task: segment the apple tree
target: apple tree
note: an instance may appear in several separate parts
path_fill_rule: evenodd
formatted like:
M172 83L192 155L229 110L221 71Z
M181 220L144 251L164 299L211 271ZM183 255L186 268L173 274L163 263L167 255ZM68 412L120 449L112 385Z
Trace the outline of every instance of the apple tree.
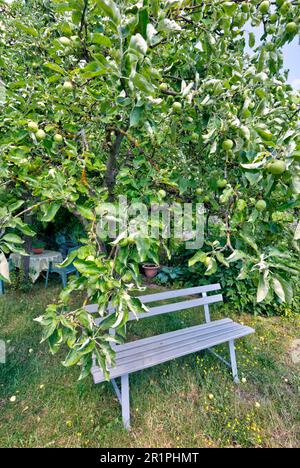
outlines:
M129 202L140 201L148 205L162 202L201 202L206 206L206 244L189 259L190 268L201 261L208 276L237 262L240 270L239 279L250 278L257 287L257 301L278 297L280 301L292 300L293 281L299 276L299 230L293 227L299 207L300 179L299 96L287 82L287 74L283 69L282 47L299 35L300 3L288 0L264 1L258 0L242 1L144 0L139 2L104 0L29 0L25 2L0 3L0 78L4 97L1 101L0 219L2 260L9 251L22 249L22 234L26 238L33 234L25 216L33 214L46 223L54 220L62 207L80 220L86 232L81 247L64 262L65 266L73 260L81 276L69 282L58 303L51 305L39 320L44 328L43 340L48 340L53 353L64 343L70 349L63 365L81 364L83 377L89 373L93 352L105 372L114 361L113 342L120 341L130 312L139 313L144 307L130 293L140 282L139 263L148 260L158 262L158 253L163 240L123 232L115 239L99 235L97 224L99 217L109 216L102 207L105 202L116 203L118 195L126 195ZM82 306L74 311L68 303L76 290L84 295ZM97 303L101 326L95 324L96 317L84 308L89 303ZM117 331L116 336L109 333L111 327ZM218 221L210 227L210 219Z

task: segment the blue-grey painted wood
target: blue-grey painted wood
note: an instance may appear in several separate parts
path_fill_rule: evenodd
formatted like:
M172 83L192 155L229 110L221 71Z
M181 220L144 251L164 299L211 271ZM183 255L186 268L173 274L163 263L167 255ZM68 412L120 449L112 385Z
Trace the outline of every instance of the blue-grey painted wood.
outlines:
M165 341L160 341L153 346L152 340L141 347L124 351L117 349L118 356L117 359L117 365L120 366L124 364L130 364L137 361L143 361L146 353L148 358L158 355L162 350L166 350L171 353L173 349L175 353L179 347L184 347L188 350L189 347L210 338L212 334L211 330L206 333L199 334L199 329L192 332L194 333L184 334L177 334ZM237 331L236 325L232 324L214 331L213 331L213 336L217 338Z
M126 374L121 376L121 391L122 405L121 403L122 411L122 415L123 423L125 428L128 429L130 428L130 405L129 384L129 376L130 375Z
M146 338L137 342L135 347L130 343L118 346L116 349L117 353L116 360L116 367L110 370L110 378L115 378L123 375L132 373L189 354L246 336L254 332L252 328L241 325L229 320L218 321L169 333L167 338L164 334L154 337ZM96 366L91 369L95 384L106 380L100 368Z
M149 304L176 298L203 295L189 300L183 300L157 306L150 307L146 313L139 314L138 318L152 317L157 315L204 306L206 324L182 329L119 345L113 345L116 352L116 366L110 369L110 378L122 408L123 424L128 430L130 423L129 374L202 350L207 349L224 363L231 366L234 381L238 383L238 376L234 340L255 332L252 328L236 323L228 318L216 321L211 321L209 307L208 305L223 301L222 294L208 295L207 293L221 289L219 284L203 286L172 291L149 295L138 296L143 304ZM230 359L230 364L210 348L223 343L229 343ZM95 383L102 383L105 379L104 374L97 364L94 356L93 358L92 374ZM98 308L97 304L87 305L86 310L91 313L97 313ZM121 376L121 392L114 379ZM107 313L114 313L113 307L109 304ZM128 320L133 320L137 318L135 314L131 313ZM103 319L98 316L95 321L98 325Z
M205 297L207 292L211 292L213 291L220 290L221 288L220 284L215 284L211 285L208 285L196 287L177 290L170 291L161 293L154 293L156 294L137 296L143 304L146 304L179 297L184 297L193 295L198 294L203 294L203 297ZM91 304L84 307L90 313L97 313L98 309L98 304ZM113 307L109 306L107 311L111 312ZM136 318L134 314L131 314L132 317L131 320ZM210 304L214 302L209 302L206 304ZM207 296L210 297L216 297L214 296ZM139 313L139 318L141 315Z
M193 299L188 301L182 301L154 307L149 308L149 312L139 314L138 317L143 318L150 317L155 315L184 310L188 309L202 306L206 304L211 304L221 302L224 300L221 294L217 295L204 297L204 298Z
M237 383L239 382L237 366L236 360L235 345L233 338L229 342L229 347L231 362L233 379L235 383Z
M171 303L155 307L150 307L146 313L140 313L136 316L132 311L129 315L128 321L137 320L167 313L179 311L202 306L210 304L218 303L223 301L223 296L220 294L216 295L200 298L194 299L187 301L183 301ZM86 306L86 310L94 314L97 309L97 305L92 306ZM99 318L101 319L96 320L97 325L99 325L103 319Z
M179 297L184 297L192 295L205 293L220 290L221 288L220 284L215 284L211 285L207 285L190 288L181 289L179 290L175 290L147 295L137 296L144 304L158 301L163 300L171 299Z
M230 319L223 319L221 320L215 321L208 324L203 324L185 328L166 333L145 338L119 345L114 345L114 349L118 352L120 351L124 352L132 349L137 350L141 347L143 348L149 344L151 348L152 347L156 349L161 341L167 342L169 340L173 340L176 336L176 340L185 339L186 336L191 336L196 333L198 335L203 329L203 334L210 333L211 328L215 331L222 330L227 327L232 325L233 321Z
M115 380L116 379L111 379L111 382L115 391L117 397L120 404L122 405L122 399L120 390Z

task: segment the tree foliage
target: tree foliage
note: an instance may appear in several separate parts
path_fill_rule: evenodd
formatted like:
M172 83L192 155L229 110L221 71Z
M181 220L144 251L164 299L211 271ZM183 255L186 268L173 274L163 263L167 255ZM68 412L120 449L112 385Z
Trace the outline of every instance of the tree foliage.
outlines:
M190 265L203 262L207 276L238 261L240 268L239 280L252 278L257 287L257 302L275 294L280 301L291 300L293 280L299 275L299 229L290 228L299 208L300 176L299 97L287 82L287 74L283 69L282 47L299 33L300 2L285 0L272 2L256 0L242 1L144 0L140 2L104 0L51 1L33 0L8 4L1 2L0 42L1 114L0 206L1 250L6 254L23 249L20 235L34 235L24 221L24 214L33 213L45 223L52 221L63 207L80 220L87 233L82 246L65 264L74 260L81 277L71 281L61 295L59 304L50 305L44 316L39 319L44 326L44 340L49 340L53 353L64 343L71 349L63 365L81 364L83 377L89 372L94 352L103 369L115 361L111 343L122 339L128 315L142 310L141 304L128 293L139 284L139 263L148 260L158 261L159 241L150 237L120 235L115 241L97 236L96 226L103 202L116 200L117 195L125 193L129 201L160 202L166 193L168 202L196 201L205 203L207 220L217 216L218 224L206 232L206 245L190 259ZM74 291L84 291L86 298L81 308L71 312L68 304ZM95 326L95 316L84 308L90 302L97 303L102 321L100 327ZM262 33L259 42L253 30L261 27ZM119 334L111 336L109 328L115 328ZM113 314L106 316L109 303Z

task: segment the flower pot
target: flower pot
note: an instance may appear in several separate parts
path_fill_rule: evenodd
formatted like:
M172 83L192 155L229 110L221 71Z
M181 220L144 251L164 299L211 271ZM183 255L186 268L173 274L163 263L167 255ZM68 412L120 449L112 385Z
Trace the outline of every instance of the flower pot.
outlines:
M42 247L40 248L32 248L32 252L37 255L40 254L42 254L44 252L44 248Z
M160 268L160 266L155 264L143 264L142 267L144 273L147 278L154 278L157 274Z

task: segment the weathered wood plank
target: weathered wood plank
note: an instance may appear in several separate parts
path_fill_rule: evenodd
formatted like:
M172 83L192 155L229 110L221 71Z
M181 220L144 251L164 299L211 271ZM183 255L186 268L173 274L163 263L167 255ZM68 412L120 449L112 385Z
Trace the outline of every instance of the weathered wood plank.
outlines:
M138 297L144 304L158 301L163 300L172 299L178 297L184 297L196 294L201 294L204 292L209 292L214 291L222 289L221 288L220 284L213 284L211 285L207 285L189 288L174 290L146 295L143 295Z
M223 296L220 294L194 299L187 301L183 301L171 303L164 305L154 307L150 307L148 312L138 314L138 319L148 318L154 316L172 312L179 311L202 306L210 304L218 303L223 301ZM95 313L97 310L97 305L86 306L86 310L87 310L91 313ZM136 314L130 313L129 316L128 321L137 320ZM96 323L99 325L101 322L101 317Z
M164 334L138 341L143 341L138 353L136 348L132 347L132 343L121 345L122 351L117 350L116 367L111 370L110 378L114 378L129 373L135 372L170 360L224 343L250 334L254 332L252 328L241 325L231 321L220 324L216 321L209 324L202 325L185 330L191 333L190 340L187 334L183 341L181 330L169 333L166 340ZM92 372L95 383L99 383L105 380L102 372L99 367L93 367ZM154 345L149 353L149 346L154 337L155 339ZM131 348L126 348L129 344ZM214 322L215 326L211 326ZM160 341L156 340L160 337Z

